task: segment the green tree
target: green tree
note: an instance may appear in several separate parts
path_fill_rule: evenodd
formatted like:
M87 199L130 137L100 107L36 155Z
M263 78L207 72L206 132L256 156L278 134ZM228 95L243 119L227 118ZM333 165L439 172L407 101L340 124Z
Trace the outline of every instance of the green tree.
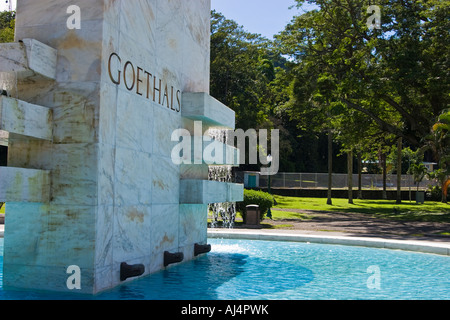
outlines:
M433 142L435 140L434 153L438 155L437 158L439 165L442 169L450 171L450 109L446 109L438 118L438 121L432 126Z
M417 185L417 191L419 191L419 188L420 184L426 175L427 173L427 169L423 163L418 163L412 165L411 169L414 181Z
M256 128L267 120L266 116L268 113L261 102L266 93L268 83L274 79L274 65L268 58L268 40L257 34L248 33L234 21L226 19L222 14L213 11L211 22L211 94L236 112L237 127L244 129Z
M442 202L446 203L447 199L444 193L445 183L449 179L450 175L450 109L446 109L438 118L438 121L433 125L431 133L426 139L427 143L424 149L431 149L433 153L437 155L436 160L437 159L439 165L439 169L431 173L430 177L437 180L440 184L442 193Z
M346 107L342 98L343 87L348 71L348 64L341 63L345 55L345 32L346 26L349 22L339 7L330 8L327 3L322 2L320 10L312 11L295 18L277 38L285 53L290 55L297 65L291 69L295 78L293 85L290 107L292 117L299 121L299 126L318 132L326 130L328 134L328 204L332 204L331 195L333 165L332 158L332 142L334 133L339 135L340 130L335 119L340 118L345 111ZM352 153L353 147L347 150ZM352 155L348 161L352 161ZM352 203L351 194L349 200Z
M15 21L15 12L3 11L5 12L0 12L0 43L5 43L12 42L14 41Z
M220 13L213 11L211 21L211 75L210 94L236 112L236 127L244 130L251 129L280 129L280 151L284 159L293 152L289 130L285 129L283 120L278 108L290 98L285 89L286 81L285 65L286 61L281 55L279 51L274 48L269 40L258 34L248 33L234 21L227 19ZM258 166L245 166L246 169L260 170ZM286 160L282 159L284 163L286 166Z
M356 136L361 141L365 140L364 136L375 134L386 137L381 140L378 148L381 162L385 164L386 153L401 137L403 144L418 148L424 145L423 139L429 132L435 118L450 104L450 96L442 93L449 92L449 66L448 53L450 48L449 33L449 1L380 0L376 3L382 8L382 22L381 29L370 30L367 25L367 7L374 2L361 0L296 0L299 6L306 2L317 5L318 9L296 17L277 38L279 44L296 64L292 69L294 87L291 92L291 111L298 117L300 127L304 121L311 127L331 117L347 116L345 121L331 121L337 136ZM334 85L328 87L327 98L330 105L344 105L336 115L324 109L312 107L317 97L322 95L317 84L323 78ZM349 126L349 117L356 117L350 110L354 110L367 120L358 122L355 126ZM359 147L361 142L351 143ZM343 135L340 131L350 131ZM376 125L377 130L369 129ZM383 165L384 173L388 169ZM436 159L440 154L434 153Z

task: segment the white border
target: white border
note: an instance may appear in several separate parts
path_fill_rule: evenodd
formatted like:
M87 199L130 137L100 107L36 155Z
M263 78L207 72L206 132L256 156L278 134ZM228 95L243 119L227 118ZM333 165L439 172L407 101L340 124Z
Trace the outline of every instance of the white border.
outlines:
M450 256L450 242L436 242L417 240L402 240L381 238L354 236L332 236L312 234L307 234L299 232L294 233L290 232L270 232L259 230L241 230L233 229L229 230L225 229L208 229L208 238L215 239L232 239L278 241L298 242L355 246L390 249L395 250L401 250Z

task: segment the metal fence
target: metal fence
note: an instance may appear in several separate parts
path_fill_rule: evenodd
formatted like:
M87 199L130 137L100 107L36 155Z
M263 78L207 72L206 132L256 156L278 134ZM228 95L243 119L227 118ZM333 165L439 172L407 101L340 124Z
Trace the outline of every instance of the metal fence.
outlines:
M312 189L326 189L328 186L328 173L279 173L270 177L271 188L289 188ZM363 174L361 178L362 189L382 190L383 186L383 178L382 174ZM258 175L256 187L267 187L268 183L268 177L255 172L238 172L236 176L237 182L244 183L248 188L253 186L248 184L249 179L245 175ZM332 189L347 189L347 185L348 174L333 174L332 179ZM417 184L415 184L412 175L402 175L401 184L401 189L417 188ZM393 175L387 175L386 184L387 189L397 189L397 177L394 173ZM434 186L439 184L434 180L425 179L419 185L419 189L427 189L430 185ZM353 174L353 188L358 189L358 174Z

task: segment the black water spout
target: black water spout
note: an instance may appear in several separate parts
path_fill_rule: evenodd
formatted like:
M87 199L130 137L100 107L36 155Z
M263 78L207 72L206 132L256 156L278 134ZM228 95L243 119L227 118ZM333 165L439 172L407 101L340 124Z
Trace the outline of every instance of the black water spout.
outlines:
M195 244L194 247L194 256L197 256L201 254L205 254L210 252L211 250L211 245L208 244L206 245Z
M182 262L184 259L184 254L181 252L175 253L171 253L167 251L165 251L164 254L164 267L166 267L171 264Z
M145 271L145 266L141 264L131 265L126 264L128 263L122 262L120 268L120 281L124 281L129 278L141 276Z

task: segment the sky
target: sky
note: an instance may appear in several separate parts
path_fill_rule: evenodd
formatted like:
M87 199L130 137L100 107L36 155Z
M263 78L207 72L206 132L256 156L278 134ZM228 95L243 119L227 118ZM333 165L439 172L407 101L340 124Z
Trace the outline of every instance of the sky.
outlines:
M212 9L222 13L228 19L234 20L248 32L261 34L267 38L272 39L274 35L284 30L285 26L291 21L294 16L303 13L303 9L298 9L293 5L297 4L295 0L211 0ZM294 6L292 9L288 9L292 6Z
M0 0L0 12L3 11L8 10L9 3L8 5L6 2L6 0ZM9 1L7 2L12 1L13 9L15 8L17 0L7 0Z
M270 39L276 34L283 30L288 23L292 20L293 16L303 12L296 8L288 9L296 4L296 0L211 0L212 9L222 13L227 19L231 19L243 26L245 30L251 33L258 33ZM0 11L4 11L8 8L8 4L6 4L6 0L0 0ZM14 9L17 0L8 0L12 2Z

